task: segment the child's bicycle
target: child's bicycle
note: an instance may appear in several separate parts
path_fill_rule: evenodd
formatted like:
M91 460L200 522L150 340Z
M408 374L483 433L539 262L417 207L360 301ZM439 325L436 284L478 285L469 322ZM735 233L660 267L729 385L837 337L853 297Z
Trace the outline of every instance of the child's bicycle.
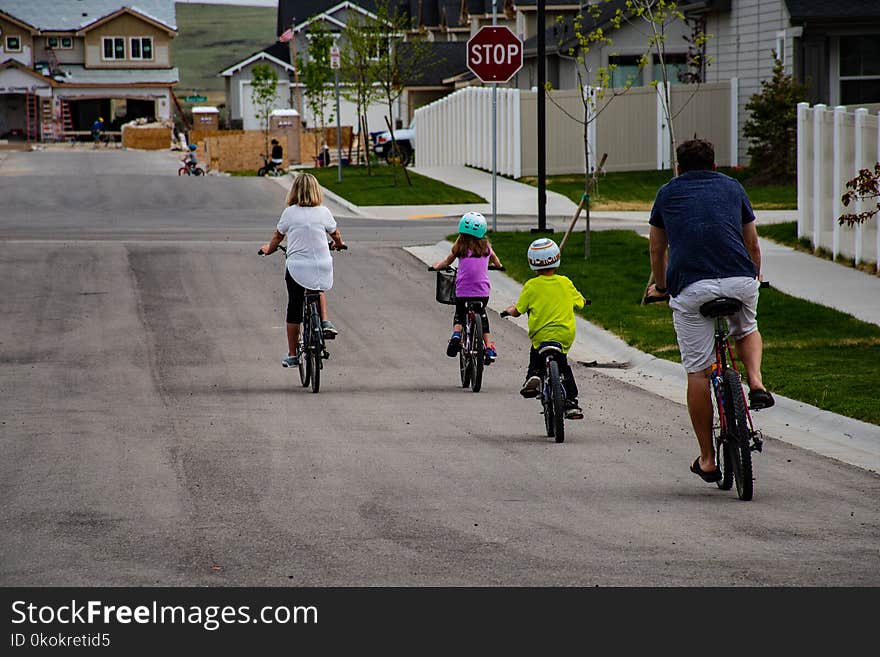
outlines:
M752 500L754 480L751 455L752 451L762 452L762 433L754 428L742 383L742 378L737 368L728 336L726 318L741 310L741 301L735 298L719 297L703 304L700 308L700 314L715 319L715 360L711 367L710 380L716 407L713 437L716 465L721 472L722 478L716 483L719 489L730 490L735 480L739 500ZM645 297L645 303L669 300L667 295L662 297ZM770 287L766 281L759 284L764 288Z
M321 290L305 290L302 309L302 321L298 345L300 381L303 387L308 387L311 383L312 393L318 393L320 388L321 374L323 367L323 360L329 359L330 355L326 348L319 309ZM279 250L286 253L285 246L278 246ZM345 250L348 246L342 246L337 250ZM331 251L337 248L331 244ZM265 255L260 249L258 255Z
M565 436L565 406L567 397L565 389L565 379L561 373L557 359L563 353L561 343L553 341L540 343L538 351L544 358L544 366L540 374L541 382L539 399L542 405L546 431L548 437L553 437L558 444L564 442ZM506 311L502 311L499 315L503 318L510 316ZM585 298L585 305L591 305L591 300Z
M467 316L463 324L461 343L459 350L459 367L461 384L463 388L471 388L475 393L481 390L484 367L489 361L486 355L486 348L483 338L484 329L481 315L483 310L483 303L478 301L471 301L466 303ZM438 271L437 298L441 303L454 304L455 300L454 293L456 268L450 266ZM503 267L497 267L489 266L489 269L503 271ZM429 267L427 271L437 271L433 267Z

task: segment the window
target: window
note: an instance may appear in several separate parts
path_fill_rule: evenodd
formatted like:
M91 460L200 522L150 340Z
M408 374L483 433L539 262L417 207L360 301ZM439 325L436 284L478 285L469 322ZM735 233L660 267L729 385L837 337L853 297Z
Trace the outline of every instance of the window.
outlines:
M880 38L876 36L848 36L840 38L840 103L846 105L864 103L880 102Z
M125 39L121 37L103 37L103 59L108 60L114 60L125 59Z
M642 82L641 62L641 57L637 55L631 56L613 56L609 57L610 75L610 87L615 88L623 88L628 84L631 86L641 86Z
M72 38L68 37L47 37L47 47L50 49L72 49Z
M5 50L8 52L18 52L22 50L21 40L19 36L7 36L5 40Z
M130 42L130 47L131 59L144 60L148 60L153 58L152 43L152 37L133 37Z
M686 60L686 55L682 54L671 54L667 53L664 58L667 78L671 85L683 84L686 80L687 69ZM662 81L662 68L657 57L655 55L653 70L653 80Z

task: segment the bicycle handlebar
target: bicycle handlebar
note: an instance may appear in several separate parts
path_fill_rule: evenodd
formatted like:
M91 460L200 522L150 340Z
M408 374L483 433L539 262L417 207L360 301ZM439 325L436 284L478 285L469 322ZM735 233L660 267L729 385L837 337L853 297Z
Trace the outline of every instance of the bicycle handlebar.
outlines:
M347 244L343 244L337 247L334 243L330 242L329 247L331 251L334 250L338 251L347 250L349 248ZM286 247L280 244L277 249L285 253L286 253ZM262 251L262 247L258 251L258 255L263 256L268 255Z
M655 303L667 301L671 298L669 294L666 294L662 296L646 296L643 298L643 302L645 305ZM760 288L770 288L771 286L770 281L761 281L759 285Z

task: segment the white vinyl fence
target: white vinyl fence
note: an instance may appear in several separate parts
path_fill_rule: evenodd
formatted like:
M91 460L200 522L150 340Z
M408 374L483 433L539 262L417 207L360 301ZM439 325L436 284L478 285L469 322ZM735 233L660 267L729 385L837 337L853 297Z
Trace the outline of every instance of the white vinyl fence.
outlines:
M415 110L417 166L467 166L488 170L492 168L492 90L488 87L467 87ZM589 124L590 170L595 166L597 153L608 153L607 172L669 168L669 131L660 105L658 89L649 86L633 88L612 100L606 109L601 109ZM673 111L681 111L674 121L679 141L695 134L714 142L718 165L737 166L737 79L700 86L672 85ZM537 92L499 87L497 95L497 117L498 173L516 178L537 175ZM548 174L583 174L585 170L583 124L584 104L577 89L550 92L546 104L546 161Z
M854 259L856 263L876 263L880 272L880 233L876 216L863 224L851 228L838 223L837 218L845 212L857 212L868 209L863 201L845 208L840 199L846 191L846 182L854 178L862 168L873 169L874 164L880 160L880 117L863 108L850 112L839 106L832 110L821 104L811 108L808 103L799 103L797 111L797 144L798 236L811 240L814 248L824 248L832 252L834 258L839 255Z

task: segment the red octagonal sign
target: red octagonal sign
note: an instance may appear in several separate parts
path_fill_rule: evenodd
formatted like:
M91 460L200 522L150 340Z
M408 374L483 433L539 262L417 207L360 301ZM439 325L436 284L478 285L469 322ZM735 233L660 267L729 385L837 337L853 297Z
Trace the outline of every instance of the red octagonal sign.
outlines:
M495 83L506 82L521 69L523 62L523 43L507 26L483 26L467 43L467 67L483 82Z

